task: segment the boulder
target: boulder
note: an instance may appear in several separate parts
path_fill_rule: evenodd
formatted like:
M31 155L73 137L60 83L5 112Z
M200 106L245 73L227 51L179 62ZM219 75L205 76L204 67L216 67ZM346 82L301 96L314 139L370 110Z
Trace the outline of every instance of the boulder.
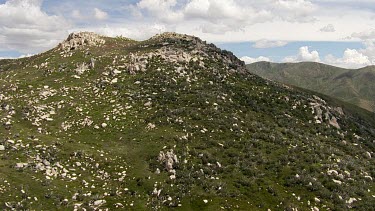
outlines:
M338 129L340 129L340 127L337 121L336 117L333 117L329 120L329 124L334 127Z
M28 165L28 163L16 163L15 168L19 169L24 168L26 168Z
M168 171L174 170L173 169L174 160L172 158L168 158L165 164L165 167L167 170Z
M106 200L97 200L95 201L94 201L93 205L96 206L100 206L106 203Z
M340 107L336 107L334 110L341 116L345 115L344 114L343 109Z
M91 58L90 61L90 65L89 65L91 69L95 68L95 64L96 60L95 58Z
M75 72L79 75L81 75L89 69L89 66L87 64L83 63L80 64L76 66L78 67L75 69Z

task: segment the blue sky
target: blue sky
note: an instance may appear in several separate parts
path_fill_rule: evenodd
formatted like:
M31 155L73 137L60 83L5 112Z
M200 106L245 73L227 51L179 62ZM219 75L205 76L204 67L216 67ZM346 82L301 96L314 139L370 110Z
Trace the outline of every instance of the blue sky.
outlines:
M264 60L275 62L288 62L315 61L343 67L356 68L375 64L375 0L261 0L257 1L239 0L93 0L87 1L65 0L0 0L0 58L11 58L43 52L55 46L64 39L73 31L91 31L108 36L115 36L120 35L139 40L144 40L160 32L169 31L194 35L216 44L220 47L232 51L240 58L248 63Z

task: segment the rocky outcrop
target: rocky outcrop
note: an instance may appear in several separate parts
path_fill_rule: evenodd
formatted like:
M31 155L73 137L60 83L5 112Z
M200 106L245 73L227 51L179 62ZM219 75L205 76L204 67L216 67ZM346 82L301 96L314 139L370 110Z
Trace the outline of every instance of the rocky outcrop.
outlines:
M332 116L329 120L329 124L334 127L338 129L340 129L340 127L337 121L336 117Z
M335 128L339 129L341 128L338 122L339 117L338 116L342 116L345 114L344 113L341 107L333 108L327 105L327 103L322 99L314 95L312 100L311 98L310 101L310 108L312 109L312 113L314 114L315 123L322 124L320 123L326 122ZM335 114L338 114L336 117Z
M79 65L78 63L76 70L75 68L75 72L79 75L81 75L89 69L89 65L88 65L85 63L80 63Z
M92 32L80 32L76 33L71 33L66 40L59 44L59 47L61 50L68 51L74 50L79 48L82 46L99 46L105 43L105 40L101 38L101 36Z
M172 149L169 152L168 150L165 154L163 151L160 151L158 158L158 161L162 163L164 163L166 170L169 172L174 169L173 165L178 162L177 156L175 155Z
M172 45L172 44L176 45L189 45L184 47L186 47L189 49L194 49L189 53L192 54L199 55L204 57L208 56L213 58L218 61L222 61L225 66L229 67L229 71L234 72L236 71L241 72L247 72L246 67L244 62L240 60L230 51L222 50L214 45L201 40L200 38L184 34L180 34L172 32L165 32L167 33L158 34L148 40L151 41L158 41L158 43L163 43L164 47ZM186 57L184 59L188 61L193 57ZM185 57L178 53L178 57ZM168 55L167 53L162 55Z
M178 163L178 159L176 153L175 155L172 148L169 152L168 150L165 154L163 151L160 151L158 158L158 161L164 165L166 170L171 174L170 177L170 179L175 179L176 177L176 171L174 168L177 163Z

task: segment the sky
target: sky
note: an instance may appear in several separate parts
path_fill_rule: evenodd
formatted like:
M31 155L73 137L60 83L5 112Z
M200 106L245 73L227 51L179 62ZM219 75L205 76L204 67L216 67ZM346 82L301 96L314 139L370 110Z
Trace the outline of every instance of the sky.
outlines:
M258 61L287 62L314 61L347 68L359 68L370 65L375 65L375 0L84 0L0 0L0 58L15 58L27 56L43 52L55 46L67 37L69 33L77 31L91 31L108 36L123 36L138 40L144 40L158 33L170 31L197 36L222 48L231 51L246 63L250 63Z

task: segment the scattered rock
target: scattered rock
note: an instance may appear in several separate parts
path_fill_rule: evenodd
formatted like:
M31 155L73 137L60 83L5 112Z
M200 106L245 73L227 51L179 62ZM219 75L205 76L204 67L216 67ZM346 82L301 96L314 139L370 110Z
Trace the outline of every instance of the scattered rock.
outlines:
M90 65L88 66L92 69L95 68L95 64L96 60L95 58L91 58L90 61Z
M106 200L97 200L95 201L94 201L93 205L96 206L101 206L106 203Z
M319 198L315 197L314 199L316 203L320 203L321 200Z
M152 130L150 129L155 129L156 125L152 123L148 123L147 128L147 129Z
M343 184L342 183L340 180L332 179L333 182L339 185Z
M160 169L158 167L155 172L156 174L160 174Z
M26 168L28 165L28 163L16 163L15 168L19 169L24 168Z
M351 204L357 201L357 199L355 198L348 198L350 199L346 201L347 204Z

